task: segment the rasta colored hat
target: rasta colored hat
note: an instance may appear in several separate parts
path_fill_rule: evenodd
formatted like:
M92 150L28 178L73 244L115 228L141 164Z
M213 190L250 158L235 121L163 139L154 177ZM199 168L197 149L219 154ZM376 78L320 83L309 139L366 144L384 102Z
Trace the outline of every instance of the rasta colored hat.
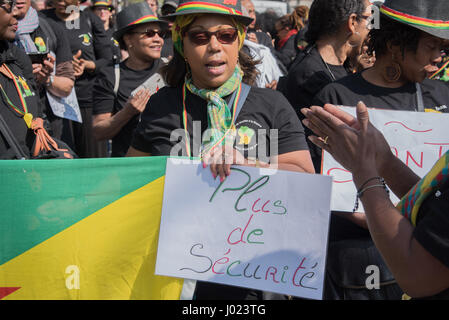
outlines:
M176 9L178 7L179 1L180 0L165 0L162 5L161 9L165 7L166 6L170 6Z
M176 19L176 17L183 15L200 14L206 14L204 13L214 14L227 15L232 17L247 27L251 23L253 19L242 14L241 0L206 0L200 1L184 0L180 0L180 1L175 13L162 17L172 21Z
M386 0L380 9L380 12L386 16L397 21L411 26L437 37L445 39L449 39L449 4L447 0Z
M117 29L114 33L114 38L119 41L123 35L128 31L138 25L151 22L157 22L167 25L166 21L158 19L149 6L146 1L131 4L118 13L116 19Z
M113 11L114 7L111 1L105 0L94 0L91 7L93 10L96 7L107 7L112 9Z

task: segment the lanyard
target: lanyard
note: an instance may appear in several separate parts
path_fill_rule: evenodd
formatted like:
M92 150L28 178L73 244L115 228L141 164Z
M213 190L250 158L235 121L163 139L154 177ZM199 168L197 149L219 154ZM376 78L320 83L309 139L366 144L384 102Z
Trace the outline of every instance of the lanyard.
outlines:
M186 84L184 83L182 92L183 114L183 122L185 137L185 145L188 157L192 157L190 146L190 137L187 128L187 122L186 97L186 90L187 92ZM234 124L236 115L236 107L238 103L242 89L242 84L240 83L239 87L235 90L237 91L233 103L232 111L233 113L233 117L231 126L227 130L221 139L215 143L213 147L209 149L210 150L214 148L223 141L229 132L229 131L233 129ZM203 154L207 152L208 151L200 152Z
M20 116L23 118L28 128L31 128L31 125L33 118L32 114L28 112L28 110L26 102L17 80L18 78L11 71L5 63L0 66L0 72L4 74L7 77L13 80L15 86L21 102L23 111L17 106L15 106L9 98L4 89L0 83L0 89L6 99L7 104Z

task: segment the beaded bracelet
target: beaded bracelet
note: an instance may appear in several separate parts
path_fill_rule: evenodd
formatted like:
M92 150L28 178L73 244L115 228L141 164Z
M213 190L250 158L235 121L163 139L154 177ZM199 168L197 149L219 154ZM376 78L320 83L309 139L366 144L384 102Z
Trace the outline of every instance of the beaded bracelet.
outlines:
M369 179L364 183L363 183L361 187L357 190L357 194L355 204L353 211L353 213L355 213L359 206L359 200L365 191L366 191L373 188L380 187L384 188L388 195L389 195L389 191L383 178L381 177L374 177ZM365 186L366 184L373 180L378 180L382 183L380 184L373 185L366 187Z

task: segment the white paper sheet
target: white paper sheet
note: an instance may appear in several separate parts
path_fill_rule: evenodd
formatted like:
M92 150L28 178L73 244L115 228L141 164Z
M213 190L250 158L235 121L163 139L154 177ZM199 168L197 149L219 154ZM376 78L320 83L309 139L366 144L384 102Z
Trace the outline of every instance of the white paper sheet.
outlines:
M221 185L218 177L215 181L209 168L204 169L200 164L179 164L179 160L168 159L166 173L163 206L155 274L207 281L251 288L314 299L321 299L324 278L330 210L331 177L244 167L234 167L230 176Z

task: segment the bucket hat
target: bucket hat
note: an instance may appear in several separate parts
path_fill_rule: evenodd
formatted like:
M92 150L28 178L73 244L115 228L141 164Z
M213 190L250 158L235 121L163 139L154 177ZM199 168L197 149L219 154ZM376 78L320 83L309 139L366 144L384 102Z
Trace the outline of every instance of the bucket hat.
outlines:
M386 0L380 9L380 12L386 16L399 22L406 24L430 34L443 39L449 39L449 2L446 0Z
M161 18L167 19L173 21L177 16L184 15L192 14L209 13L215 14L226 15L230 16L234 18L246 26L247 26L251 23L253 19L249 17L242 14L241 0L210 0L204 1L181 0L177 8L175 13L163 17Z
M161 20L155 15L145 0L142 2L135 3L126 7L121 11L117 15L116 21L117 29L114 33L114 38L119 41L124 34L131 29L140 24L152 22L157 22L161 23L165 26L167 26L167 21Z
M92 9L96 7L107 7L111 9L112 11L114 8L114 6L113 6L111 1L103 0L94 0L91 7Z

